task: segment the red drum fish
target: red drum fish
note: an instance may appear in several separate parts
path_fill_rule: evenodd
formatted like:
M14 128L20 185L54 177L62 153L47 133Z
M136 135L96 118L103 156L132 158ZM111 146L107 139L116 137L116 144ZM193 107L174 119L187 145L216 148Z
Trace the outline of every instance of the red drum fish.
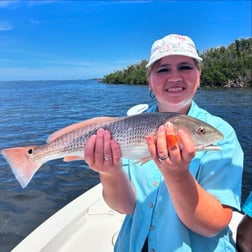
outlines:
M112 138L118 142L122 153L122 157L144 163L151 159L148 150L146 142L146 136L151 134L155 135L159 126L169 121L174 124L175 130L183 129L190 133L195 145L196 151L219 150L218 146L211 145L223 138L222 133L210 125L198 119L182 114L167 112L163 113L146 113L123 117L99 117L95 118L71 125L52 134L48 139L46 145L9 148L1 150L1 153L8 162L16 178L22 187L26 187L38 169L45 163L51 160L62 158L67 162L71 161L84 159L84 147L89 137L97 132L98 128L102 128L110 131ZM169 135L167 138L167 145L175 145L179 140L178 135Z

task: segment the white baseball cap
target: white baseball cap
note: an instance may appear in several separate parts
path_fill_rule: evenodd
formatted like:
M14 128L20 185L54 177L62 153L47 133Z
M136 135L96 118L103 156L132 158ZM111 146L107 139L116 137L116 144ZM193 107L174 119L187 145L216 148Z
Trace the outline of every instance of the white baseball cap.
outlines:
M154 42L151 49L151 53L149 61L147 65L145 66L148 68L154 63L160 59L166 56L175 55L180 55L190 57L195 59L199 62L200 61L202 61L202 59L198 54L194 43L190 37L182 35L174 34L170 34Z

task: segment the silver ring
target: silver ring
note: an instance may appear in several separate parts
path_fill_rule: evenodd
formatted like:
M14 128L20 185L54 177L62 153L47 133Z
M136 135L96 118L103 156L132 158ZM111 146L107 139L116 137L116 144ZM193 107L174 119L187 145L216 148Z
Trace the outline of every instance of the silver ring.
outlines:
M168 154L163 157L159 157L160 162L161 161L164 161L169 158L169 154Z
M104 160L104 161L108 161L113 159L112 158L111 156L107 156L107 158L105 155Z

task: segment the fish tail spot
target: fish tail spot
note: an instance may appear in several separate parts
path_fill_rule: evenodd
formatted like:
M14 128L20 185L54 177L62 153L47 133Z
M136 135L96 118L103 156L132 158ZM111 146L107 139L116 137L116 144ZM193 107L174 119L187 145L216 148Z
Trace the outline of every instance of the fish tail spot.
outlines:
M1 153L7 161L9 164L16 178L22 187L25 188L28 184L34 175L37 170L39 169L42 164L37 161L37 162L33 159L31 154L33 154L34 146L29 146L31 147L22 147L3 149Z

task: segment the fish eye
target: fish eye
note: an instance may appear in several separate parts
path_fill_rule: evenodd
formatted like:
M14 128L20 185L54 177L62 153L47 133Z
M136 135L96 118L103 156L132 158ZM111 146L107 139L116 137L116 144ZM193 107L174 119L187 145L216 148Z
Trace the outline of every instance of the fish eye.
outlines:
M205 134L206 132L206 128L205 128L202 126L201 126L197 128L197 133L200 134Z
M26 152L31 155L33 152L33 151L34 150L30 149Z

